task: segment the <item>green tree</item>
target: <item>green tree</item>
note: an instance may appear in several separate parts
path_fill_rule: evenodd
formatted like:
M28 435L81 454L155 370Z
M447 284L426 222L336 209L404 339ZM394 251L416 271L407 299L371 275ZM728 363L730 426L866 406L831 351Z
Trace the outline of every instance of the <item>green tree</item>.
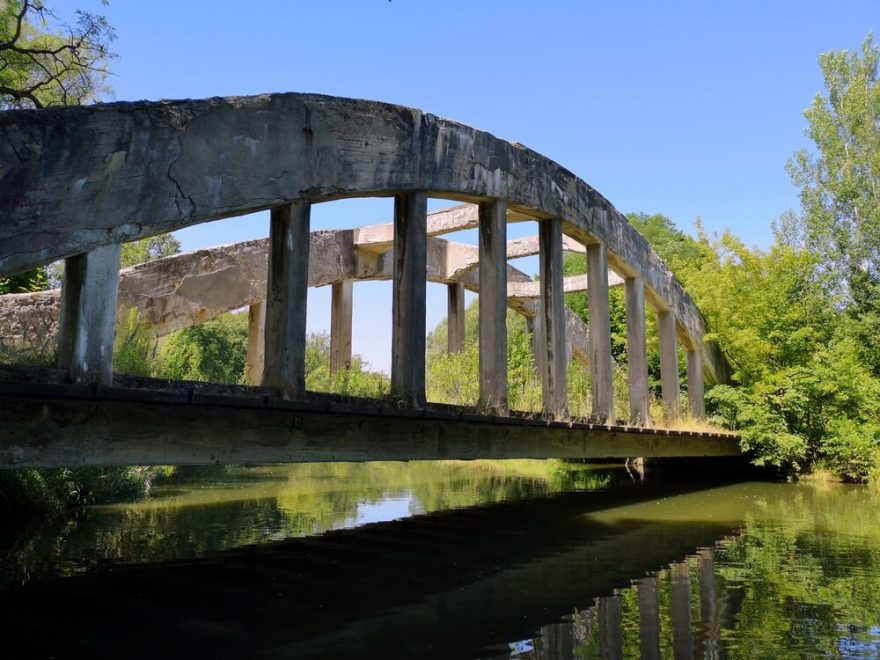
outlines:
M867 304L876 308L880 278L880 86L877 82L879 52L870 34L862 44L860 53L843 50L819 55L819 63L827 93L817 95L805 114L808 124L807 134L815 145L815 155L806 149L798 150L787 166L794 184L799 188L802 207L800 231L787 231L788 239L798 238L808 247L824 255L824 265L836 276L838 284L850 301L861 307Z
M170 335L159 348L160 365L158 371L161 376L174 379L203 381L234 384L244 382L247 357L248 318L246 314L225 314L209 321L180 330Z
M108 61L114 57L109 48L116 35L104 16L78 11L76 25L69 25L59 21L51 9L39 0L4 0L0 5L0 109L35 107L39 108L55 105L77 105L95 101L108 91L105 83Z

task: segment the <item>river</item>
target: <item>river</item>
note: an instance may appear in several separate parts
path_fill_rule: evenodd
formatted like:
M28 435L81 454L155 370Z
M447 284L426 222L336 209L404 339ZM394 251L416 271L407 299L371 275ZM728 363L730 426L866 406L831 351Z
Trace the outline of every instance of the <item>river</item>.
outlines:
M631 469L554 461L321 464L183 471L139 502L90 507L74 521L18 534L5 533L0 541L0 651L3 657L107 658L344 657L421 658L692 658L880 657L880 492L870 488L835 484L713 483L641 477Z

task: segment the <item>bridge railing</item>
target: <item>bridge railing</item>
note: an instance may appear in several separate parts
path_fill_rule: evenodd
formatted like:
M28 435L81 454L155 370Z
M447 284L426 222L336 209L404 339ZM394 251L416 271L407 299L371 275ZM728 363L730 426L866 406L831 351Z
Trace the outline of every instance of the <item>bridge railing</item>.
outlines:
M468 127L400 106L312 95L286 94L259 97L130 104L0 113L0 127L7 138L0 147L0 276L65 258L57 363L76 381L109 382L112 378L112 348L121 243L156 233L269 208L270 220L264 330L265 358L262 381L291 399L304 396L305 307L309 278L311 205L341 197L394 196L391 393L405 406L425 407L425 295L428 241L428 195L475 203L479 234L480 404L491 413L506 414L507 221L529 218L539 222L540 295L536 311L545 413L566 416L566 323L562 261L564 236L586 247L590 320L589 347L594 418L614 421L608 292L609 267L623 278L626 294L630 414L634 422L649 422L645 321L646 302L658 313L663 401L669 419L679 415L677 343L687 352L689 404L692 416L703 416L703 379L724 380L727 366L715 348L703 340L705 328L699 311L646 241L606 199L577 177L535 152Z

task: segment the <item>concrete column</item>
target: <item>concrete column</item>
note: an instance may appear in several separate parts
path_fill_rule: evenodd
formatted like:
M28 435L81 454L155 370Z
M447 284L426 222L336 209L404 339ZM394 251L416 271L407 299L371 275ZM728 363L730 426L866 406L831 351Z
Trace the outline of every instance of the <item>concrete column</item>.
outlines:
M566 365L565 360L565 316L563 292L562 253L562 244L561 219L555 219L539 221L539 268L541 296L539 310L539 335L542 341L540 362L542 366L543 405L544 413L561 419L567 415Z
M506 272L507 268L506 249L506 203L499 201L479 203L479 279L480 283L479 304L479 359L480 381L480 407L493 414L508 415L507 348L506 312L507 293Z
M310 232L310 203L305 200L271 208L265 327L265 357L262 383L266 386L279 388L283 398L292 399L303 396L305 391L306 306L308 283Z
M650 576L637 581L639 612L640 646L640 657L645 660L660 659L660 626L658 584L656 576Z
M610 326L610 316L608 294L608 271L607 248L603 243L587 245L588 279L589 341L592 400L592 417L601 422L615 423L613 395L613 381Z
M265 356L265 334L266 306L265 301L259 301L249 306L248 321L248 342L247 351L246 382L250 385L258 385L262 382L263 368Z
M345 280L332 284L331 319L330 354L330 369L331 373L351 368L352 346L353 284L352 280Z
M691 627L690 600L690 576L687 561L672 564L670 568L671 590L670 602L674 658L686 660L693 657L693 643Z
M676 320L674 314L668 310L657 313L658 321L662 396L664 414L667 422L675 420L680 416L679 401L679 389L678 364L676 334Z
M702 361L702 357L700 349L687 349L688 402L690 414L693 419L701 420L705 419L704 388Z
M465 335L465 318L464 285L459 282L447 285L448 304L447 307L447 317L448 333L447 346L448 353L459 353L463 350Z
M115 332L116 309L119 275L120 244L97 247L91 251L65 259L64 276L62 284L59 326L57 363L59 368L68 369L71 380L75 382L112 385L113 378L112 361Z
M427 195L423 192L414 192L395 196L394 225L394 270L393 279L391 393L404 405L421 409L426 405L425 384L426 264L427 254Z
M625 283L627 337L627 356L629 381L630 423L646 426L650 425L648 377L648 368L646 348L646 331L644 289L644 282L639 278L626 278Z

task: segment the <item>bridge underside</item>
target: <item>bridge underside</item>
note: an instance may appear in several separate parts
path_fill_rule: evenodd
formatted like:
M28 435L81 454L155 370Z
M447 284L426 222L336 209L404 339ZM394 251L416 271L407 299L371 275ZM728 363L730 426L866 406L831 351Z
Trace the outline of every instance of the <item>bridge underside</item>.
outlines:
M687 457L740 456L737 435L653 429L641 427L552 421L514 413L506 417L473 414L472 409L437 405L424 410L401 409L388 402L314 394L304 401L285 401L267 388L118 377L113 386L79 385L33 380L29 382L0 380L0 468L148 464L187 465L296 462L457 459Z

